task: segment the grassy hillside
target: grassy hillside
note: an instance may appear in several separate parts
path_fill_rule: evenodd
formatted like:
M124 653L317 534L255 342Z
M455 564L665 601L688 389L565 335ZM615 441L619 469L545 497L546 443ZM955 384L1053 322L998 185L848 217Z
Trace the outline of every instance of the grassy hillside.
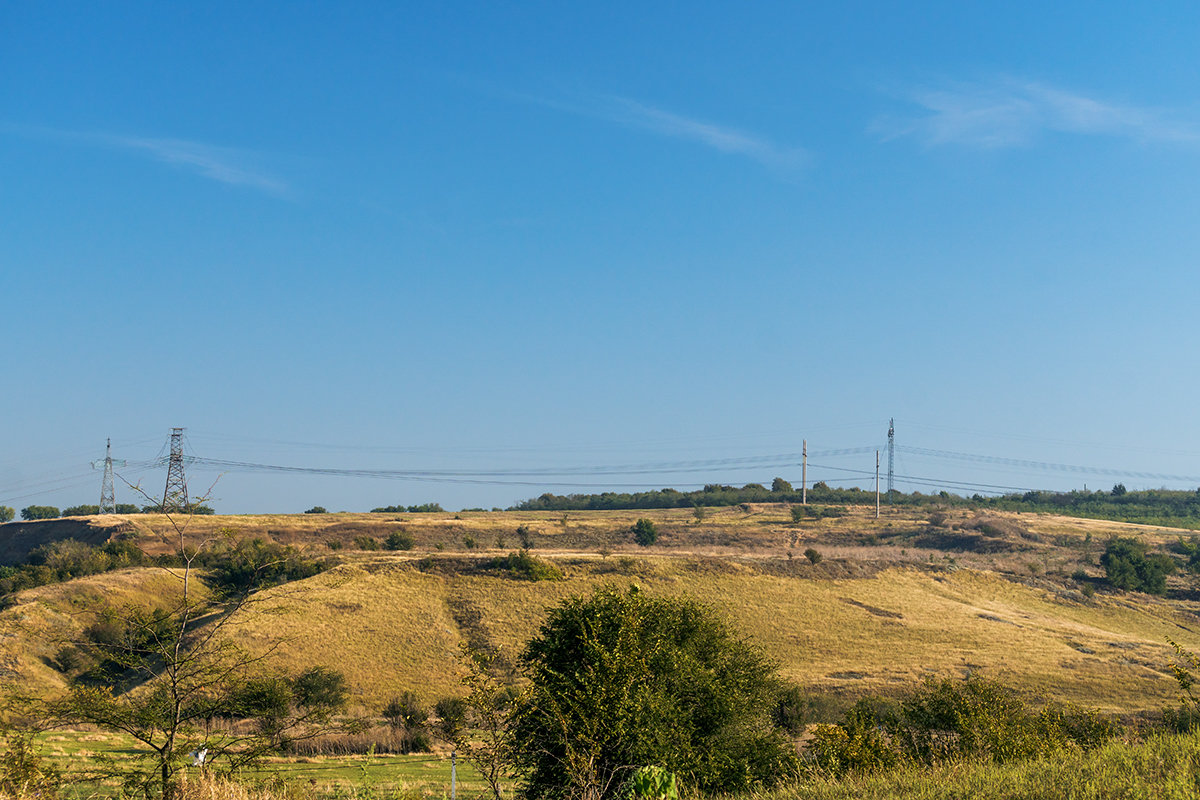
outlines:
M712 605L778 663L785 677L814 689L846 694L895 690L928 675L952 675L974 670L1025 688L1123 713L1158 709L1174 696L1167 637L1200 650L1200 618L1186 578L1174 578L1170 598L1106 592L1095 560L1109 535L1136 535L1159 547L1180 535L1176 530L1039 515L905 510L874 520L873 509L831 510L821 518L793 522L787 505L708 509L701 519L690 510L610 512L537 512L197 517L189 521L190 540L264 536L340 561L327 573L267 591L236 619L235 636L290 669L319 663L344 670L365 709L377 709L389 696L411 688L427 701L458 691L459 642L496 644L512 657L535 631L549 606L606 582L637 583L649 592L692 596ZM162 568L142 567L22 592L0 616L0 670L9 684L43 692L63 684L52 660L61 644L79 633L102 603L151 602L174 590L175 578ZM531 583L481 568L489 559L519 547L522 536L566 575L564 581ZM167 552L167 520L152 514L103 521L150 552ZM413 538L413 550L398 552L356 550L363 536L381 540L398 528ZM655 520L663 534L654 548L634 545L627 528L640 516ZM801 553L811 546L824 556L813 565ZM67 522L90 529L88 520L56 521L55 537Z

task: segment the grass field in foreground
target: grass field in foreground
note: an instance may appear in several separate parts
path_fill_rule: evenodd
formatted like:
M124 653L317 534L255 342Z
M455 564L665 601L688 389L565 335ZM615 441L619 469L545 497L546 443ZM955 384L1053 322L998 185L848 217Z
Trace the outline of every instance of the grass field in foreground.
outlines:
M747 800L964 800L1192 800L1200 796L1200 732L1182 735L1154 735L1139 743L1115 742L1088 753L1076 752L1011 764L969 763L949 764L927 769L906 768L883 774L838 778L811 777L741 798ZM449 797L449 767L447 758L415 756L352 757L304 762L282 762L269 765L261 774L242 778L250 785L258 784L266 787L244 793L239 787L200 786L198 792L185 792L185 800L243 797L258 800L320 800L327 798L371 798L377 800ZM460 761L459 797L473 799L485 795L485 786L465 774ZM77 786L67 795L74 798L97 797L94 787ZM65 738L57 741L63 756L73 747ZM188 776L190 784L197 784L198 774ZM96 740L81 742L95 748Z
M281 782L305 788L323 796L345 796L366 790L402 795L407 798L426 797L435 798L450 797L451 763L449 752L405 755L358 755L299 757L280 756L267 759L260 768L244 772L239 778L249 784ZM64 731L44 734L37 739L45 758L62 771L69 788L65 795L72 800L115 795L118 785L114 779L99 783L81 782L79 776L97 768L102 758L119 767L133 767L138 753L131 740L120 734L98 732ZM487 788L471 765L460 759L457 764L457 790L463 798L473 798L484 794ZM199 769L185 771L185 777L198 778Z

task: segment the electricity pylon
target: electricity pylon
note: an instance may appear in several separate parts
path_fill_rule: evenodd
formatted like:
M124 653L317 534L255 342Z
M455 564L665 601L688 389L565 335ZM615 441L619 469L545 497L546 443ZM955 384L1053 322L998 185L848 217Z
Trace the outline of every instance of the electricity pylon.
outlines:
M111 456L111 439L106 439L106 456L104 460L91 462L92 467L96 469L103 469L102 488L100 502L98 510L99 514L106 514L115 513L115 489L113 467L117 466L122 467L128 462L122 459L114 460Z
M170 439L170 453L168 461L168 469L165 488L161 508L162 513L177 512L186 512L189 506L186 482L184 474L183 435L184 428L172 428Z

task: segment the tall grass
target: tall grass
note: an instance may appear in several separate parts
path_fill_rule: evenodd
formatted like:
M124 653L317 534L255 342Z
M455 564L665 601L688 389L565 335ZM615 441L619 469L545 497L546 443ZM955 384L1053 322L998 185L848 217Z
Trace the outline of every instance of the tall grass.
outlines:
M1075 752L1001 765L989 763L954 763L932 768L908 767L885 773L837 779L826 776L814 776L772 791L758 794L753 800L956 800L967 798L974 800L1150 800L1194 800L1200 796L1200 731L1187 734L1156 734L1139 743L1115 742L1087 752Z

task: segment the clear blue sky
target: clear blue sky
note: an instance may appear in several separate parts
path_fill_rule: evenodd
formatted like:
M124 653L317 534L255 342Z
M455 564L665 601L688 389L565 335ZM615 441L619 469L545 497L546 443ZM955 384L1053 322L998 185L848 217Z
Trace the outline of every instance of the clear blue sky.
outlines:
M193 456L305 468L563 472L483 484L227 471L216 485L214 506L228 512L357 509L437 500L449 508L505 506L548 489L741 483L800 475L782 454L883 445L890 416L902 446L1090 468L1081 472L899 452L903 490L949 481L1045 488L1200 485L1197 344L1200 340L1200 8L1191 3L333 3L4 3L0 8L0 288L3 292L0 505L97 503L100 477L87 468L111 436L116 456L143 463L161 451L171 426L186 426ZM813 477L846 481L875 466L872 452L814 459ZM585 474L575 467L694 462L697 469ZM125 476L161 493L163 469L130 469ZM218 471L196 467L191 482L208 486Z

